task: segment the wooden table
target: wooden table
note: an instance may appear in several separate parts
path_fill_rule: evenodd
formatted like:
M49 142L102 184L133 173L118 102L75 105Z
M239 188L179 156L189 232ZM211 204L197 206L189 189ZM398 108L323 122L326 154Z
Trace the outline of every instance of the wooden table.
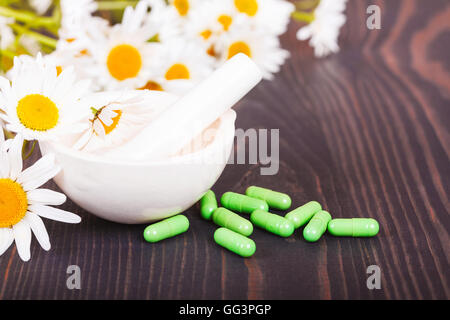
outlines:
M257 252L251 259L243 259L217 246L212 238L216 226L200 218L198 205L185 212L191 223L190 230L183 235L157 244L145 243L142 236L144 225L130 226L111 223L94 217L69 201L61 208L80 214L84 220L78 226L46 221L53 248L46 253L33 238L31 263L22 263L13 246L0 259L0 299L13 299L272 299L446 299L450 298L449 277L449 219L450 87L449 57L450 7L448 0L418 1L350 1L347 10L348 20L340 37L341 52L326 59L315 59L307 44L296 41L295 34L298 26L293 22L281 42L293 54L274 81L264 81L237 106L237 128L280 128L280 170L276 176L260 176L260 165L229 165L213 189L219 194L229 190L243 192L248 185L261 185L291 194L295 206L316 199L335 217L374 217L380 222L381 230L377 237L368 239L338 238L326 235L316 244L306 243L299 230L287 240L256 229L253 237L257 245ZM366 29L366 8L371 2L380 5L382 13L382 30ZM78 265L81 270L81 290L69 290L66 286L68 265ZM368 290L366 268L375 264L381 268L381 290Z

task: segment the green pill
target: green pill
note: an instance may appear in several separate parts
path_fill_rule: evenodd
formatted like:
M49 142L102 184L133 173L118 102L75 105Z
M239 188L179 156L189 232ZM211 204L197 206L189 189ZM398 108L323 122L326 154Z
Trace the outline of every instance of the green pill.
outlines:
M222 227L232 230L245 236L250 236L253 231L253 226L251 222L244 218L229 210L225 208L219 208L214 211L212 218L214 223Z
M315 214L306 226L303 231L303 235L306 240L310 242L317 242L327 229L328 224L331 219L331 215L325 211L320 211Z
M243 257L249 257L253 255L256 250L256 246L253 240L233 231L226 228L220 228L215 231L214 235L214 239L216 243L225 248Z
M189 227L189 220L183 215L178 215L153 224L148 226L144 231L144 239L148 242L157 242L178 235L187 231Z
M221 204L228 209L242 213L246 213L250 214L257 209L268 211L268 204L263 200L258 199L250 197L240 194L232 192L227 192L221 196Z
M260 199L266 201L269 207L280 210L286 210L290 208L292 201L289 195L264 188L255 186L249 186L246 191L246 195L250 197Z
M291 221L294 225L295 229L296 229L304 225L312 218L314 214L322 210L322 209L321 205L317 202L315 201L311 201L302 206L299 207L291 211L285 215L285 218Z
M210 220L214 211L218 208L216 197L213 191L209 189L201 199L200 202L200 208L202 217L207 220Z
M335 236L360 237L372 237L376 235L379 231L379 226L378 222L374 219L368 218L354 218L350 219L334 219L329 222L328 227L328 232Z
M291 236L294 231L294 226L292 222L278 215L267 212L263 210L257 209L251 214L250 219L255 225L267 231L275 234L282 237L287 237Z

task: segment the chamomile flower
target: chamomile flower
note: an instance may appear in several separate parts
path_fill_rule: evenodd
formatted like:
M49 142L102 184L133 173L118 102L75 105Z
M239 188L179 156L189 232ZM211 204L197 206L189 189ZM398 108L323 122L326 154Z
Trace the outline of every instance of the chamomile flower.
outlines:
M57 42L56 50L44 57L52 60L57 67L58 75L64 69L68 67L73 66L78 79L92 79L91 71L93 60L90 50L90 44L95 42L99 39L104 39L108 31L109 26L107 21L101 18L95 17L91 17L82 22L73 21L72 25L68 25L59 29L59 39ZM93 81L91 89L96 90L102 89L100 85Z
M78 100L87 92L89 81L77 81L73 68L68 68L62 71L58 77L56 66L45 62L39 53L35 59L25 58L26 56L15 57L13 69L10 74L10 81L5 78L0 77L0 108L4 113L0 112L0 116L6 123L6 128L10 131L21 134L26 140L56 140L63 134L81 131L84 127L75 123L84 116L84 110L79 104Z
M188 22L185 26L185 33L188 38L200 43L210 55L213 55L213 48L218 39L230 29L235 19L235 11L231 1L215 0L211 0L206 2L193 11Z
M78 57L82 58L89 55L87 48L89 41L92 41L105 35L109 29L109 22L103 18L92 16L93 12L97 10L98 6L96 2L92 0L82 0L78 1L68 0L61 0L61 10L62 16L60 29L58 30L59 38L57 45L57 51L61 50L65 50L67 55L69 49L73 51L72 56Z
M151 89L155 90L155 87L161 91L165 91L176 94L182 94L189 90L196 84L207 77L213 71L214 59L207 54L201 47L192 42L177 40L164 45L163 51L159 60L160 64L155 69L155 75L149 83L150 87L144 87L143 89Z
M69 66L74 66L75 71L79 79L90 78L89 74L85 72L89 67L91 63L91 53L89 50L89 44L105 37L109 30L109 22L103 18L91 15L99 8L95 0L82 0L78 1L68 0L61 0L61 11L62 17L61 22L61 26L58 31L59 38L57 42L56 50L50 54L57 65L59 72ZM95 83L93 83L92 89L97 90L101 88Z
M286 31L290 18L291 13L294 11L295 7L292 3L284 0L228 0L233 2L236 11L247 16L250 20L254 28L259 29L264 29L273 34L280 35Z
M14 23L14 19L1 16L0 17L0 49L3 50L8 48L14 42L15 38L13 31L10 27L9 25L13 23Z
M92 56L91 63L85 71L89 73L101 87L108 89L126 88L127 89L135 89L143 86L150 77L152 68L157 64L156 57L161 45L158 43L148 41L155 35L152 30L145 25L148 6L145 2L139 2L135 9L128 7L125 10L122 22L113 26L107 35L90 43L88 50Z
M151 119L161 112L164 106L166 94L155 92L151 94L144 91L131 90L125 91L116 91L95 93L84 98L82 103L90 106L92 112L89 118L82 120L89 123L89 127L80 137L74 146L75 149L93 153L102 149L119 145L127 141L136 135L143 127L149 123Z
M281 48L278 37L277 36L265 34L259 30L252 30L249 26L236 24L230 30L221 40L217 47L222 63L239 53L243 53L250 57L258 66L261 70L264 78L270 81L273 77L273 74L278 72L281 66L289 56L289 52Z
M317 8L315 9L313 14L314 18L312 22L306 26L298 30L297 37L300 40L310 39L309 43L314 49L315 55L318 57L322 57L339 51L338 40L340 28L345 24L346 18L344 13L347 0L321 0Z
M76 20L67 22L65 26L60 28L58 32L59 37L56 50L66 50L68 49L73 51L72 55L76 57L82 57L89 56L88 46L91 42L101 38L108 34L109 28L108 21L98 17L90 17L81 22Z
M47 251L51 248L48 234L41 217L67 223L78 223L82 220L75 214L50 206L63 204L66 200L66 195L47 189L38 189L46 182L58 174L60 167L56 166L53 155L44 156L32 166L22 171L23 167L21 154L23 142L23 138L19 134L11 142L9 150L2 148L3 144L0 137L0 192L1 196L0 207L0 256L15 242L20 258L25 261L30 260L30 249L32 232L43 249Z

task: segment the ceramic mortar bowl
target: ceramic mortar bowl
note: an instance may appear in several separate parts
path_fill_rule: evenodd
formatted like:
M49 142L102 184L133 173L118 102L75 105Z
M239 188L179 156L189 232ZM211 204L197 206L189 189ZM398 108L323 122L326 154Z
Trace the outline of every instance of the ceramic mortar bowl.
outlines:
M127 224L138 224L151 222L181 213L196 203L215 183L223 171L230 156L234 139L236 114L231 109L211 126L216 132L207 144L188 153L182 152L178 155L162 161L135 162L102 159L101 156L89 154L74 150L61 143L48 142L40 143L41 154L55 153L56 161L63 170L53 179L56 183L71 200L90 213L107 220Z

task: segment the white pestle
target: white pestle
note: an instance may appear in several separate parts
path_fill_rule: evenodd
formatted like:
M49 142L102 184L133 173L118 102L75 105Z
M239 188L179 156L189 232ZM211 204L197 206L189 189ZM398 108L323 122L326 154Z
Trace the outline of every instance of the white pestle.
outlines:
M131 158L138 161L153 159L160 159L175 154L199 135L233 106L261 81L262 77L261 71L249 57L244 54L237 54L214 72L206 79L164 111L134 138L122 145L109 151L107 156L118 158Z

